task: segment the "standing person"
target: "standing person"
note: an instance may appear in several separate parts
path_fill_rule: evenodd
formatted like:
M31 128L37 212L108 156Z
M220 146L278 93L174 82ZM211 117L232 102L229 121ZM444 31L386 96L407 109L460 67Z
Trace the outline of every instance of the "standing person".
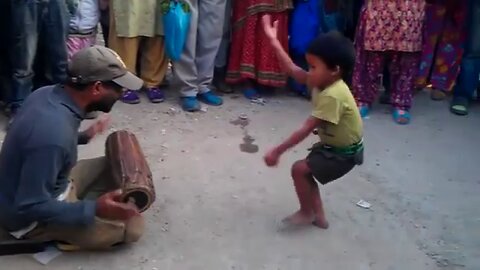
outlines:
M367 0L360 16L359 28L356 34L356 62L353 77L353 89L362 117L366 117L377 95L379 74L383 73L384 67L388 62L391 83L390 100L393 107L392 115L395 122L399 124L408 124L410 120L409 110L412 104L414 86L422 47L422 31L424 18L425 0Z
M141 88L143 82L128 71L117 54L108 48L95 46L79 51L70 61L68 71L69 77L66 83L40 88L27 98L24 108L19 112L4 140L0 154L0 226L17 238L33 239L47 242L56 241L68 244L68 249L103 249L111 247L116 244L134 242L142 236L144 221L135 206L118 201L121 194L116 191L108 192L93 200L83 198L91 191L96 191L99 187L105 188L104 177L99 177L104 159L83 160L77 164L77 144L86 144L99 133L107 129L108 119L101 119L81 134L77 131L85 113L93 111L109 112L114 104L121 96L122 88L135 89Z
M224 20L223 35L217 55L215 61L215 66L213 84L217 90L226 93L232 93L233 89L227 85L225 81L226 77L228 58L230 46L231 32L231 26L232 4L232 0L226 0L225 16Z
M320 142L314 145L306 158L295 162L292 167L291 174L301 209L284 220L290 223L305 225L313 224L324 229L328 228L329 224L326 218L320 194L318 183L324 185L343 177L355 167L363 163L363 124L353 96L345 80L351 74L355 61L355 51L351 41L337 32L322 34L311 43L307 50L306 58L310 68L306 71L295 65L286 52L277 37L279 28L277 23L271 24L270 17L266 16L264 20L265 31L283 68L289 75L303 84L307 84L311 92L313 109L310 115L301 126L301 127L282 143L267 153L264 158L265 163L270 167L277 165L282 154L295 146L311 135L314 130L318 131Z
M219 106L223 104L223 100L217 95L212 92L210 88L213 79L215 64L215 60L220 44L222 40L225 14L226 0L213 0L209 1L195 0L185 0L190 6L191 15L189 31L183 52L180 59L173 63L173 69L176 80L179 84L182 108L186 111L193 112L201 110L200 101L212 106Z
M67 39L68 59L69 61L75 53L87 47L95 45L97 32L97 27L100 20L100 12L98 0L71 0L70 5L70 13L69 34Z
M465 51L461 66L461 70L454 89L454 96L450 108L451 112L458 115L467 115L469 112L469 104L473 97L475 92L478 88L480 71L480 2L475 0L469 0L468 3L467 30L467 40L465 46Z
M464 44L466 35L465 30L467 3L466 1L448 0L428 0L425 11L425 16L424 41L423 48L417 81L417 88L423 89L428 85L432 85L431 98L434 100L442 100L446 97L446 93L452 90L456 79L460 70L460 65L464 49Z
M64 82L66 78L67 56L66 40L68 32L68 12L65 0L51 0L47 1L10 1L11 15L11 32L12 38L10 50L10 59L12 70L12 86L8 101L13 117L25 99L33 91L34 67L34 63L37 57L37 50L40 46L44 51L46 57L43 58L46 66L41 69L46 70L53 83L60 83Z
M109 42L108 43L109 47L116 51L124 61L130 72L139 75L145 83L145 89L148 99L153 103L159 103L164 101L164 93L160 86L165 76L168 69L168 59L165 53L164 34L163 29L161 5L161 0L112 0L110 8ZM140 102L138 91L129 88L123 95L121 100L125 103L130 104L136 104Z
M271 15L278 25L279 29L279 40L284 49L288 51L288 22L289 10L293 8L292 1L286 0L242 0L244 1L234 1L232 21L232 40L227 77L227 83L234 84L243 84L243 92L245 97L249 99L254 99L259 97L258 86L275 87L282 87L286 85L287 79L287 74L280 67L275 55L271 54L272 48L268 38L262 30L261 17L266 14Z

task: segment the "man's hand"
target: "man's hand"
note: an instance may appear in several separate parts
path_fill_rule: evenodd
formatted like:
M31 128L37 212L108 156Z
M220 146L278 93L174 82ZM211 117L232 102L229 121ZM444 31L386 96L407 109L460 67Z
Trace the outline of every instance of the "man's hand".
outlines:
M276 147L268 152L267 153L264 157L264 160L267 166L272 167L277 165L279 161L280 155L279 151L278 151Z
M108 9L109 5L109 0L99 0L98 2L100 9L100 10L104 11Z
M97 135L102 133L107 129L110 124L110 122L111 120L109 115L104 115L106 116L103 116L88 128L85 132L88 136L90 140L92 139Z
M107 193L98 198L96 204L96 216L106 219L111 220L128 220L133 217L139 215L139 211L135 205L130 203L124 203L120 201L122 193L121 190L111 192Z
M266 35L269 39L270 41L274 41L277 40L278 28L278 21L273 22L273 24L272 25L271 16L269 15L263 15L262 18L263 28Z

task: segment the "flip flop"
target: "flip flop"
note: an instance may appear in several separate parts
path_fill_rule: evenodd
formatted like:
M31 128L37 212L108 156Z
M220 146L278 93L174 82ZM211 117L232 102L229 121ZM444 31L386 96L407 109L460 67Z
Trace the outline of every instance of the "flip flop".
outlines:
M62 243L58 242L57 244L56 242L56 246L60 251L67 252L81 251L82 249L81 247L74 245L66 243Z
M430 94L430 98L435 101L441 101L445 99L446 97L446 93L444 91L437 89L432 89Z
M397 108L394 108L392 115L394 120L397 124L404 125L406 125L410 123L411 118L410 113L406 110L401 109Z
M452 101L450 107L450 111L454 114L461 116L465 116L468 115L468 109L469 103L467 98L461 97L454 97Z

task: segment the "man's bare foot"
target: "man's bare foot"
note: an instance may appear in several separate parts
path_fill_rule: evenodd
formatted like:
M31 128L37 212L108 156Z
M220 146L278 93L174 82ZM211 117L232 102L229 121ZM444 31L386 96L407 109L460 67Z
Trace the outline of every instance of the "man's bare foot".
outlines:
M295 213L287 217L282 220L285 223L295 225L307 225L311 224L314 220L315 218L313 214L313 213L310 215L306 214L299 210Z
M312 224L322 229L328 229L329 225L328 221L323 217L323 218L316 217Z

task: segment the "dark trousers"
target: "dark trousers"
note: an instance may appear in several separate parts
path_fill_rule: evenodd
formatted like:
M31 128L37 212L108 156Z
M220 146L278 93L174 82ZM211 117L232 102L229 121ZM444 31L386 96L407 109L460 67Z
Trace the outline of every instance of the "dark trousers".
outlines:
M12 37L10 50L12 74L12 84L11 91L8 97L8 101L12 107L16 107L20 106L33 89L34 69L34 64L37 57L37 51L40 46L43 50L40 62L44 64L39 70L47 71L52 83L59 83L64 82L66 78L67 58L66 38L68 33L68 11L64 0L10 0L11 8L11 23Z
M479 84L480 66L480 58L475 58L465 57L462 61L461 67L461 71L457 79L457 83L454 89L454 97L462 97L468 99L472 99L477 88Z
M469 0L469 11L467 24L468 26L468 32L464 55L462 60L460 73L457 79L457 82L454 89L454 97L462 97L468 99L473 99L475 91L479 85L480 63L480 2L473 0ZM480 96L480 92L476 94Z
M10 86L11 71L9 57L9 50L8 46L9 42L5 41L0 43L0 100L6 102L6 94ZM6 37L10 36L10 29L9 31L10 23L10 1L0 1L0 37Z

